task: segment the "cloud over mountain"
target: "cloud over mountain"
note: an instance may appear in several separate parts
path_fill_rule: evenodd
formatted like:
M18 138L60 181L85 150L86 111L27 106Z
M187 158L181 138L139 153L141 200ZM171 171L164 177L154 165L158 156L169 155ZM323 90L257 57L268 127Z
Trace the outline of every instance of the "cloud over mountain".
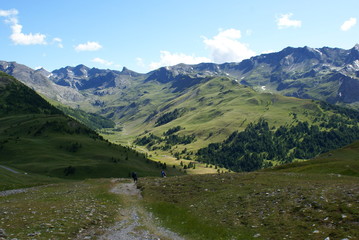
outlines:
M191 64L197 64L203 62L210 62L210 59L209 59L205 57L197 57L192 55L188 55L181 53L172 53L168 51L160 51L160 61L158 62L153 62L149 65L150 69L156 69L162 66L168 66L175 65L180 63Z
M240 42L241 34L240 30L234 29L229 29L220 31L217 35L210 39L206 37L203 37L203 41L205 45L211 52L212 61L216 63L233 62L238 62L244 59L249 58L255 55L255 52L250 49L247 44Z

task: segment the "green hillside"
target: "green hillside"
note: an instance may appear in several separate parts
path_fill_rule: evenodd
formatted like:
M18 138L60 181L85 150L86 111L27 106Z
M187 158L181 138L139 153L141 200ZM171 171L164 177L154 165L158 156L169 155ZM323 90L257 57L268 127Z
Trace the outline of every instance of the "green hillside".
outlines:
M165 155L171 155L178 159L199 160L235 170L254 170L262 167L290 162L296 159L309 159L321 153L349 144L358 139L358 112L316 101L282 96L269 93L260 93L240 84L235 80L225 77L209 77L197 78L186 76L181 81L160 84L156 81L149 81L142 85L135 85L132 97L133 102L125 107L116 107L114 114L123 128L121 132L114 131L111 135L104 135L107 139L125 143L132 142L136 145L146 147L150 154ZM268 146L262 149L253 145L254 151L238 151L232 147L233 143L228 140L234 134L239 133L263 120L266 124L265 129L268 133L270 141L266 141L262 132L253 132L254 136L249 136L252 140L246 139L244 145L251 141L258 145L261 141ZM256 166L242 167L235 163L231 163L231 158L238 162L247 152L246 161L253 161L257 158L262 159ZM216 156L213 151L200 150L209 146L214 147L213 143L219 144L224 141L230 144L226 147L232 150L223 153L224 146L216 150ZM111 105L117 102L114 98ZM148 90L145 94L144 88ZM111 107L106 110L110 111Z
M354 142L354 143L339 149L334 150L320 155L308 161L287 164L270 169L264 170L267 171L289 172L304 173L314 173L331 174L335 174L353 176L359 177L359 141Z
M127 147L112 144L105 140L95 132L82 124L66 116L45 101L33 91L6 74L1 74L0 81L0 164L13 167L27 172L56 177L80 179L92 177L129 177L129 172L136 171L139 176L158 175L160 164L149 161L145 155L136 152Z
M179 233L187 239L355 239L359 237L359 232L356 226L359 214L358 197L359 157L359 140L352 144L320 155L311 160L287 164L251 173L218 174L176 177L169 179L144 179L140 181L146 206L158 217L165 226Z
M327 103L350 106L356 105L357 97L356 91L357 79L350 67L357 56L357 46L350 50L344 50L327 48L313 49L308 47L294 48L289 47L277 53L265 54L237 63L220 64L206 63L195 65L180 64L172 67L164 67L145 74L136 73L125 68L121 71L91 69L83 65L61 68L48 75L53 83L62 85L56 97L46 92L41 84L36 88L48 97L74 108L72 109L58 103L54 104L68 115L98 132L106 139L113 143L134 147L155 159L185 168L197 159L207 166L224 167L237 171L249 171L284 163L312 158L320 154L349 144L359 139L358 126L359 112L338 107ZM27 83L34 78L29 76L21 80ZM264 130L249 130L256 127ZM321 99L328 103L314 100ZM24 68L17 66L21 72Z
M121 115L116 112L114 116L119 118L118 122L123 125L123 132L118 135L119 141L130 136L133 138L142 134L151 132L155 135L160 136L166 131L174 127L180 126L181 130L176 134L187 135L195 134L196 138L196 142L187 147L195 149L205 146L212 142L223 140L232 132L236 130L243 130L250 123L256 121L261 117L268 119L275 125L281 125L294 120L290 113L298 111L297 115L299 119L307 119L318 110L317 104L313 103L309 100L303 100L270 94L259 94L252 89L239 84L235 81L228 78L206 78L203 80L197 79L198 84L186 88L179 92L175 92L175 90L170 83L160 85L155 82L148 82L144 85L139 85L136 92L142 92L145 87L149 92L138 97L138 100L131 104L132 108L130 115L125 112ZM166 116L176 115L176 112L181 113L169 120L163 121ZM118 107L121 113L123 108ZM128 115L132 118L127 119ZM110 107L106 110L110 111Z
M253 173L242 173L187 176L164 179L144 179L140 181L146 206L160 219L163 225L180 234L187 239L330 239L357 239L359 235L357 226L358 216L358 178L352 177L322 174L290 173L261 173L255 172Z

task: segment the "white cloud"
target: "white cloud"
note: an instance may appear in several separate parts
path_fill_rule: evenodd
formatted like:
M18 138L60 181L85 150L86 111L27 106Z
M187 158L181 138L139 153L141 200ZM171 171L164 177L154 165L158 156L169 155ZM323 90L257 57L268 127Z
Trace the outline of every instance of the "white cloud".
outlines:
M352 27L356 25L357 21L357 19L352 17L352 18L349 19L342 24L340 28L341 28L342 31L347 31L352 28Z
M90 61L97 63L108 66L110 66L114 64L113 62L105 60L101 58L97 58L99 57L93 59Z
M56 45L60 48L63 48L64 47L62 43L62 39L60 38L53 38L53 43L58 44Z
M203 62L210 62L210 59L209 59L205 57L197 57L188 55L181 53L171 53L167 51L160 51L160 61L158 62L152 62L149 66L151 70L156 69L163 66L170 66L175 65L180 63L191 64L197 64ZM140 62L138 58L137 60L138 64Z
M289 19L294 15L291 13L287 13L289 14L283 14L278 18L277 19L277 25L279 29L282 29L292 27L301 27L301 21L299 20L295 20Z
M217 35L210 39L203 37L203 41L207 48L211 50L212 61L216 63L233 62L238 62L251 57L255 55L255 52L250 49L247 44L242 43L237 40L241 38L241 34L240 30L232 29L228 29L226 30L220 31Z
M31 33L27 34L22 33L22 30L23 26L19 24L17 20L16 21L12 20L16 23L11 26L12 30L12 34L10 35L10 39L12 40L14 44L19 45L42 45L46 44L46 35L38 33L34 34Z
M15 45L34 45L38 44L42 45L47 44L46 41L46 35L38 33L34 34L30 33L25 35L22 31L23 26L20 24L17 18L18 12L15 8L10 10L0 10L0 16L6 18L5 22L11 25L12 33L10 36L10 38Z
M1 10L0 8L0 17L7 17L15 15L19 14L17 13L19 12L15 9L5 10Z
M79 52L80 51L96 51L102 48L102 46L97 42L92 42L88 41L87 43L77 45L76 47L75 45L75 50Z

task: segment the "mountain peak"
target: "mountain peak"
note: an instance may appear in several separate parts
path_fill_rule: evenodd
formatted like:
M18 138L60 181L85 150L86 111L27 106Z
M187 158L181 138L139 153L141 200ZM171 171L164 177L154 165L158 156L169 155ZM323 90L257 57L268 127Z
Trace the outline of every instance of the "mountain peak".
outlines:
M345 62L350 64L355 61L359 60L359 44L357 44L351 49L350 50L350 51L346 60L347 61Z
M89 68L83 64L80 64L75 67L76 68Z
M359 43L357 43L353 48L354 50L359 51Z
M80 71L82 73L86 72L91 68L89 68L86 66L82 64L77 65L74 69L73 67L74 71Z

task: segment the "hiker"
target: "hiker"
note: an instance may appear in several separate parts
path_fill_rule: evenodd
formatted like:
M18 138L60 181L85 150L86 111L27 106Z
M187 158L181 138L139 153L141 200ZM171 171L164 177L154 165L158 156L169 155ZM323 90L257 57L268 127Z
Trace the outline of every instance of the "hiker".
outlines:
M161 171L161 176L164 177L166 177L166 172L165 174L164 170Z
M137 173L136 172L132 172L132 177L134 181L134 183L138 183L137 182L138 177L137 179Z

